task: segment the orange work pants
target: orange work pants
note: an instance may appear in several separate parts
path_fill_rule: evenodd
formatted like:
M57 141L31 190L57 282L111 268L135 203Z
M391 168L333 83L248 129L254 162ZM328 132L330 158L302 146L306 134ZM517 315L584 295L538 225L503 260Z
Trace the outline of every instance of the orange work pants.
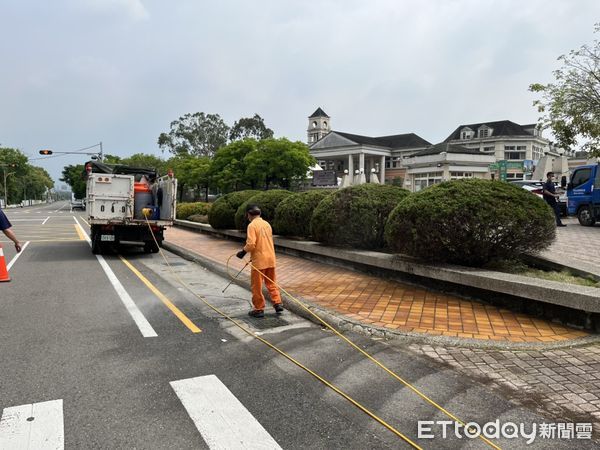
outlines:
M279 290L274 282L276 281L275 268L260 269L260 273L257 269L252 268L251 273L252 302L255 310L264 310L265 306L265 299L262 292L262 289L263 277L273 305L281 303L281 299ZM266 278L261 274L264 274L267 278Z

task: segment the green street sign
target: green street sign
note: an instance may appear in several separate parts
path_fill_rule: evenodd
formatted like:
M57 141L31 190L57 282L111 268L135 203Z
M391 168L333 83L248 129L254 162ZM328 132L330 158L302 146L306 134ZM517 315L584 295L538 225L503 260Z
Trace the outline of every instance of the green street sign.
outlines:
M497 163L493 163L489 165L489 168L491 171L495 171L499 169L499 165Z
M523 163L521 162L507 162L507 169L511 169L513 170L518 169L522 170L523 168Z

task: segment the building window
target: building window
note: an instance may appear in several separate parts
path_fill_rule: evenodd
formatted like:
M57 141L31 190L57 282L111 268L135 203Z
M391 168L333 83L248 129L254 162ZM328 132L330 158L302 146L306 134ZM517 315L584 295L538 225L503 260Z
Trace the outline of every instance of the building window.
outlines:
M471 172L464 172L460 171L458 172L452 172L450 173L451 177L451 181L452 180L467 178L473 178L473 173Z
M543 152L543 148L538 146L533 145L532 148L532 159L534 160L538 160L542 158L544 153Z
M326 130L327 126L327 122L323 122L323 128L325 128Z
M479 136L480 138L484 138L489 136L489 129L485 128L486 129L480 129L479 132Z
M486 152L493 152L495 151L495 147L493 146L485 146L487 147L483 147L483 151Z
M431 173L414 174L414 183L415 191L417 192L428 187L442 182L442 178L443 172L429 172Z
M517 146L516 149L518 151L526 151L527 147L524 145L522 146Z
M507 160L525 160L526 158L526 152L521 150L527 147L523 146L517 146L519 147L511 146L505 146L504 149L505 150L504 155L504 159Z
M524 178L524 174L522 173L507 173L506 176L507 180L523 180Z
M312 123L312 128L316 128L317 127L317 123L318 122L314 121Z
M388 169L397 169L402 168L402 158L400 157L386 157L385 160L385 167Z

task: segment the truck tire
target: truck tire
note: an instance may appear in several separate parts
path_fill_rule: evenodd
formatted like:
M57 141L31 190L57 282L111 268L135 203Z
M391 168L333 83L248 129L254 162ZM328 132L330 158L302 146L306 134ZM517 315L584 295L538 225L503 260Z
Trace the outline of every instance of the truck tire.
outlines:
M146 241L144 245L144 252L147 253L158 253L159 249L159 248L154 241Z
M594 225L596 221L593 216L591 210L589 206L585 205L580 208L577 215L579 223L583 226L592 226Z
M100 254L101 255L103 251L102 244L100 241L100 237L97 229L94 225L91 228L91 245L92 253L96 255Z

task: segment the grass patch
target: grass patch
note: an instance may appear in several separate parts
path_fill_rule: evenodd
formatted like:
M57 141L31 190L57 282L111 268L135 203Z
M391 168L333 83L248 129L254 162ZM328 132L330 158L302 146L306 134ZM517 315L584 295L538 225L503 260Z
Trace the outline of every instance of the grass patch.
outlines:
M561 271L547 271L531 267L520 261L501 261L488 264L485 268L490 270L494 270L518 275L547 280L590 287L600 288L600 282L595 280L574 275L567 270Z

